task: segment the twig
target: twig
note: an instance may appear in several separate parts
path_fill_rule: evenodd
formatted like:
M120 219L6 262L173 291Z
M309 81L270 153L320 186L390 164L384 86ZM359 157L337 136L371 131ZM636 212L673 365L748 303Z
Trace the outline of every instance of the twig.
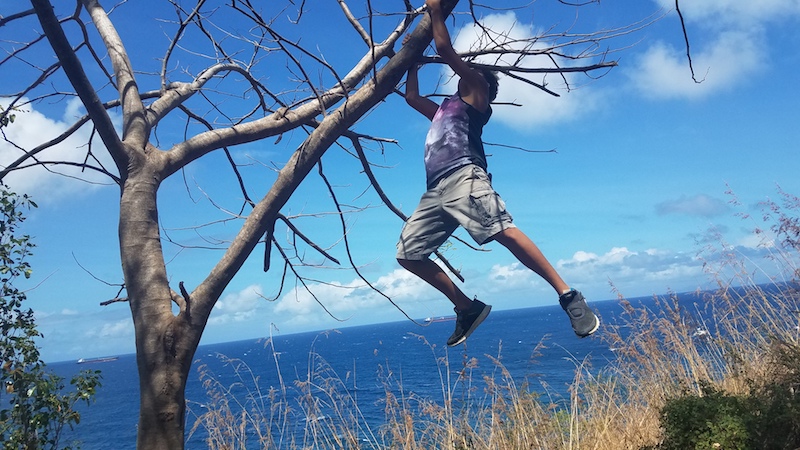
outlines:
M686 48L686 54L693 81L698 84L703 82L705 78L702 80L697 80L694 69L690 49L690 44L684 18L679 6L679 0L675 0L675 8L680 20L681 25L684 37Z

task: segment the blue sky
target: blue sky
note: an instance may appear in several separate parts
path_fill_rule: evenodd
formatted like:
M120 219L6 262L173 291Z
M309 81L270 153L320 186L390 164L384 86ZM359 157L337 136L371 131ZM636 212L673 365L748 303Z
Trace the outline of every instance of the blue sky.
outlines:
M564 91L554 76L547 85L562 94L556 98L502 79L498 101L520 103L522 107L498 106L484 136L486 142L554 152L532 153L500 147L487 146L494 183L518 224L540 247L570 285L582 290L590 301L616 298L615 289L629 297L714 287L699 254L706 244L720 245L710 230L720 230L727 246L753 259L754 273L776 274L776 269L756 257L764 252L764 242L753 236L761 200L778 197L778 188L800 194L797 74L800 70L799 1L791 0L760 1L710 0L683 4L699 84L691 80L681 29L671 1L605 2L580 10L588 26L619 26L660 10L666 17L618 42L619 66L598 79L571 76L571 91ZM107 184L91 184L32 170L7 180L13 189L33 195L41 207L30 212L25 228L38 245L32 262L35 274L26 289L44 338L41 342L43 358L51 361L134 352L133 326L126 303L99 306L100 302L116 296L121 279L116 231L118 188ZM329 265L313 272L313 292L341 322L329 317L304 290L291 282L277 299L280 265L266 274L261 270L262 248L255 253L221 298L206 329L203 344L404 319L402 314L368 288L352 271ZM355 160L334 148L322 160L343 201L364 210L347 214L349 246L361 273L416 318L452 313L446 299L399 268L394 259L395 245L402 223L369 192ZM393 95L355 126L358 132L397 139L399 145L368 145L377 176L396 205L409 215L425 188L421 152L428 122ZM219 217L219 203L233 210L242 199L215 156L194 165L164 184L159 196L164 233L194 246L213 239L230 239L239 227L235 221L197 232L189 228ZM443 252L465 275L464 291L502 309L555 304L553 292L543 281L520 266L503 248L491 244L478 253L456 241ZM334 209L313 173L283 211L345 262L346 258L335 219L311 216ZM33 107L5 132L19 142L33 143L46 130L55 132L82 111L79 104L64 102ZM207 274L222 251L180 247L165 243L171 277L192 287ZM571 17L556 12L557 2L536 2L534 18L520 12L485 16L486 23L521 34L535 33ZM302 135L232 149L237 160L251 162L244 172L267 172L253 191L261 192L269 186L268 163L290 153ZM472 43L472 28L461 14L456 29L450 28L460 50ZM141 25L140 10L114 15L123 35ZM437 67L424 67L421 73L421 89L430 93L442 75ZM60 145L60 155L84 153L80 137ZM335 44L327 48L320 48L333 62L349 60ZM0 141L0 164L7 164L15 150ZM150 57L147 44L130 50L142 62ZM754 213L754 219L741 219L736 212ZM439 92L452 92L453 87L445 84Z

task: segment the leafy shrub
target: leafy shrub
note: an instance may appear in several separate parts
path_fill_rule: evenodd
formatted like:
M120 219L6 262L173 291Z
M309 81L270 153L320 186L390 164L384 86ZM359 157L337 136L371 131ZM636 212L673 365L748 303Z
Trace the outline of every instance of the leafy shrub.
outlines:
M70 392L65 392L65 386L62 378L46 371L45 363L41 359L35 340L42 335L37 329L33 310L22 305L27 295L13 284L20 277L29 278L32 270L26 259L34 245L28 235L19 236L18 227L24 220L21 208L37 206L26 196L17 196L0 185L0 358L2 362L0 372L0 444L3 449L54 449L71 447L58 447L63 426L72 426L80 422L80 416L73 406L79 401L90 402L99 386L99 372L85 371L71 379L71 385L75 388Z
M737 396L724 393L707 383L701 383L700 389L701 395L686 393L680 397L668 400L661 411L661 420L665 438L657 449L662 450L710 449L741 450L757 449L770 450L800 449L800 397L796 390L800 383L800 348L795 344L782 342L774 345L768 352L771 378L761 387L752 380L750 394Z
M754 416L748 412L747 403L744 399L719 392L709 385L702 385L703 396L687 394L679 398L668 400L662 411L662 425L664 429L664 440L658 449L665 450L714 449L750 450L751 432Z

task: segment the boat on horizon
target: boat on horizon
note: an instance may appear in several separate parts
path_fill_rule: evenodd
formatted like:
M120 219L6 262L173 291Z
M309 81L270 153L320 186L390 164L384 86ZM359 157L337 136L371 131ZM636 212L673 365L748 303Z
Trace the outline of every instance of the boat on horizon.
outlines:
M456 316L442 316L438 317L428 317L423 321L426 323L435 323L453 321L456 319Z
M117 356L109 356L111 357L107 357L91 358L87 359L81 358L77 360L77 364L96 363L98 363L114 361L118 360L120 358Z

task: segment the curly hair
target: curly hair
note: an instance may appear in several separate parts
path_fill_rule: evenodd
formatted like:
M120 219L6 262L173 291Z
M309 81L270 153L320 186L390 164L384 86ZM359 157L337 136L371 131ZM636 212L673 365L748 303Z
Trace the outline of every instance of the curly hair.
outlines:
M498 91L499 81L498 76L496 72L482 67L479 71L487 82L489 86L489 90L488 94L490 103L496 99Z

